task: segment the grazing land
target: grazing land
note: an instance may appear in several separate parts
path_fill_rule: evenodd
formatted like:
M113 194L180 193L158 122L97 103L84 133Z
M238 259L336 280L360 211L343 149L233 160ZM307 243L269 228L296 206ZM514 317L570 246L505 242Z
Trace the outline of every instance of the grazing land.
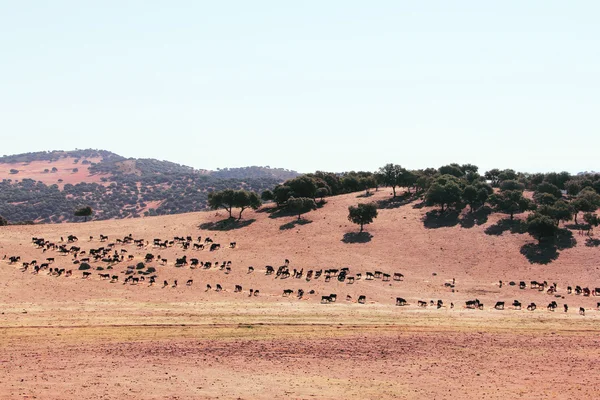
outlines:
M73 224L8 226L0 228L0 255L8 255L0 263L0 398L77 399L120 398L142 399L369 398L593 398L600 395L600 379L596 371L600 357L598 296L567 293L567 286L600 287L600 259L598 248L579 245L561 251L559 257L547 264L532 263L518 250L534 240L528 234L484 234L503 217L493 213L483 225L428 226L425 214L432 209L407 203L397 207L388 202L390 190L380 190L367 199L355 193L327 198L327 204L301 219L266 206L246 213L240 222L224 221L227 214L221 211ZM363 235L347 220L348 206L367 201L387 202ZM54 244L79 247L78 264L73 263L75 251L64 253L32 244L32 236ZM84 262L92 249L114 245L102 260ZM466 309L466 301L478 299L484 309ZM549 282L544 290L530 289L530 281ZM36 273L32 263L24 270L22 262L49 263ZM389 274L391 279L367 278L367 272ZM278 275L287 258L289 274ZM167 240L166 247L154 246L154 239ZM498 300L506 302L503 311L493 308ZM515 299L524 305L519 311L511 305ZM338 279L343 267L349 269L344 280ZM557 310L548 311L546 306L556 300ZM338 300L321 302L332 294L336 294ZM398 296L406 300L406 305L396 306ZM536 311L525 310L530 303L537 303ZM556 293L545 290L556 282ZM116 250L119 262L109 260ZM67 244L69 234L79 239ZM149 253L156 257L151 261L144 260ZM275 271L266 275L268 265Z

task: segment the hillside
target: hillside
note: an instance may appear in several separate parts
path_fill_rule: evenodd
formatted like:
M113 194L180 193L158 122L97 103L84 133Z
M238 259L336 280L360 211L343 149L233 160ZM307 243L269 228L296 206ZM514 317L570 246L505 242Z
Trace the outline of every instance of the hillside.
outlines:
M155 398L171 398L175 390L183 398L271 399L298 398L349 399L446 398L449 392L460 398L515 399L534 387L536 397L551 398L558 392L569 398L578 398L582 385L592 398L599 395L594 369L599 357L597 297L567 294L566 286L599 287L599 248L585 246L583 238L548 265L531 264L519 249L535 241L527 234L486 234L502 216L494 213L483 223L434 225L427 218L432 209L417 202L389 202L389 190L380 190L367 199L356 193L329 197L323 207L306 214L303 223L267 205L255 212L249 209L240 223L224 224L225 212L203 212L132 219L0 228L0 255L21 256L20 262L0 261L3 276L0 357L12 361L0 365L3 382L0 397L62 398L65 392L74 398L90 399L99 397L145 399L151 384ZM120 263L92 261L90 270L80 270L72 254L63 256L53 249L44 252L32 244L32 236L58 244L72 234L80 238L72 244L86 252L77 258L89 257L91 249L108 246L126 259ZM356 237L357 226L347 221L348 206L372 200L381 204L378 218L366 228L368 234ZM163 249L153 246L154 239L170 240L191 235L194 244L209 237L222 247L217 250L184 248L178 242ZM306 276L308 270L349 268L348 276L359 277L353 282ZM304 271L301 278L265 275L267 264L277 268L288 258L290 270ZM557 282L557 296L528 288L530 280ZM56 260L39 273L22 269L22 261L44 261L48 257ZM404 280L366 279L366 272L403 273ZM215 263L209 268L174 265L176 257ZM477 298L484 304L483 310L465 308L465 301ZM443 307L418 307L418 301L443 300ZM148 253L169 260L165 263L154 260L137 269ZM142 247L117 242L127 236L143 240ZM73 276L50 274L48 268L73 270ZM322 295L338 294L336 303L321 304ZM527 281L527 290L497 282ZM547 311L545 305L555 299L561 308L555 312ZM540 354L553 354L551 363L540 362ZM498 300L508 304L503 311L492 308ZM525 305L520 311L510 305L515 298ZM126 277L145 277L145 281L125 282ZM534 312L524 309L532 301L539 306ZM402 307L395 306L397 296L409 303ZM230 272L217 266L229 261ZM155 285L148 284L151 274L157 275ZM102 272L119 279L102 279ZM366 296L365 305L357 302L359 296ZM579 306L586 310L585 317L578 313ZM101 243L100 234L110 237ZM568 302L569 313L561 311Z
M208 191L226 188L244 188L257 191L268 189L298 174L293 171L254 166L246 168L224 169L216 171L200 170L170 162L151 159L128 159L108 151L86 150L39 152L0 157L0 214L13 223L32 221L41 223L74 221L73 210L89 204L95 211L94 219L133 218L144 216L198 211L206 208Z

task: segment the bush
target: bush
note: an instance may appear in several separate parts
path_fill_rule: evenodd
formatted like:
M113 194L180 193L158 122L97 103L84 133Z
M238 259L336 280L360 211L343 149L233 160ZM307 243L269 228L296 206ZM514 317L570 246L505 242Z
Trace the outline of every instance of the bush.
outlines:
M89 264L85 263L81 263L78 269L81 270L88 270L92 267Z
M144 263L141 262L136 265L136 269L144 269L145 267Z

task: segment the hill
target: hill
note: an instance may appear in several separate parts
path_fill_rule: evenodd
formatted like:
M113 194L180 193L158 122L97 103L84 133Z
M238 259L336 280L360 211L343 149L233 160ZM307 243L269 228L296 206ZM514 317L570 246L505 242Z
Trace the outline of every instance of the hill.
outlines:
M536 396L549 397L558 392L575 399L582 384L592 397L599 395L593 369L598 360L597 325L600 318L594 297L566 293L567 286L598 287L599 248L583 246L584 238L546 265L532 263L520 253L523 246L536 242L527 234L485 234L500 222L501 215L493 214L479 224L458 223L432 224L429 218L433 209L413 200L390 202L389 190L380 190L367 199L355 193L329 197L325 206L306 214L304 222L269 205L255 212L249 210L241 222L223 222L226 213L213 211L134 219L26 226L0 227L0 254L22 257L19 262L0 261L3 277L0 357L14 362L0 367L5 381L15 383L0 387L0 397L57 398L68 392L72 398L146 398L146 389L152 385L155 398L167 398L175 392L183 398L366 398L404 398L443 398L450 392L461 398L516 398L534 386ZM358 228L347 220L348 206L372 200L380 204L379 215L362 236L355 235ZM52 248L43 253L30 239L37 236L61 246L70 234L80 238L67 246L76 246L86 254L61 254ZM82 259L101 246L124 257L123 262L89 261L90 269L83 268ZM205 243L207 236L222 246L217 250L186 248L173 237L191 237L194 244ZM306 275L311 271L345 268L355 281ZM288 258L290 271L302 271L302 277L266 275L266 266L281 266ZM528 287L532 280L557 284L556 296ZM368 272L403 273L403 280L366 279ZM40 265L47 257L55 260L37 274L21 264L36 259ZM465 301L477 298L484 304L483 310L465 308ZM321 305L322 296L337 294L337 302ZM155 238L175 242L165 248L153 246ZM553 313L544 306L555 299L561 308ZM193 257L213 265L191 268ZM552 354L552 364L540 363L540 354ZM510 305L515 298L525 305L520 311ZM175 259L186 256L189 264L176 266ZM497 300L506 302L505 310L493 309ZM405 298L407 306L396 307L396 297ZM430 306L429 300L443 300L443 307ZM130 235L142 245L121 242ZM539 306L534 312L524 309L532 301ZM73 275L57 274L57 269L73 270ZM146 278L139 282L125 281L126 277ZM527 281L527 289L519 289L518 281ZM152 262L145 261L147 253L156 256ZM150 276L157 275L155 285L149 285ZM110 237L104 243L99 240L101 234ZM365 305L357 302L359 296L365 296ZM65 371L77 371L63 380ZM585 316L578 314L579 306L586 310Z
M207 207L207 196L210 191L226 188L243 188L260 192L299 174L293 171L264 167L252 167L220 170L216 171L200 170L171 162L152 159L128 159L107 150L86 150L38 152L0 157L0 214L12 222L33 221L41 223L74 221L73 209L89 205L95 210L94 219L132 218L151 215L162 215L203 210Z

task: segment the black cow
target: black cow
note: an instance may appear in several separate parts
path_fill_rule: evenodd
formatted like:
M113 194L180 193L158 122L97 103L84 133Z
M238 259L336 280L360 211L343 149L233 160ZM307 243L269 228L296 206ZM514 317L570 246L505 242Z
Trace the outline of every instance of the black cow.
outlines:
M501 301L499 301L495 304L494 308L498 310L503 310L505 305L505 302Z

